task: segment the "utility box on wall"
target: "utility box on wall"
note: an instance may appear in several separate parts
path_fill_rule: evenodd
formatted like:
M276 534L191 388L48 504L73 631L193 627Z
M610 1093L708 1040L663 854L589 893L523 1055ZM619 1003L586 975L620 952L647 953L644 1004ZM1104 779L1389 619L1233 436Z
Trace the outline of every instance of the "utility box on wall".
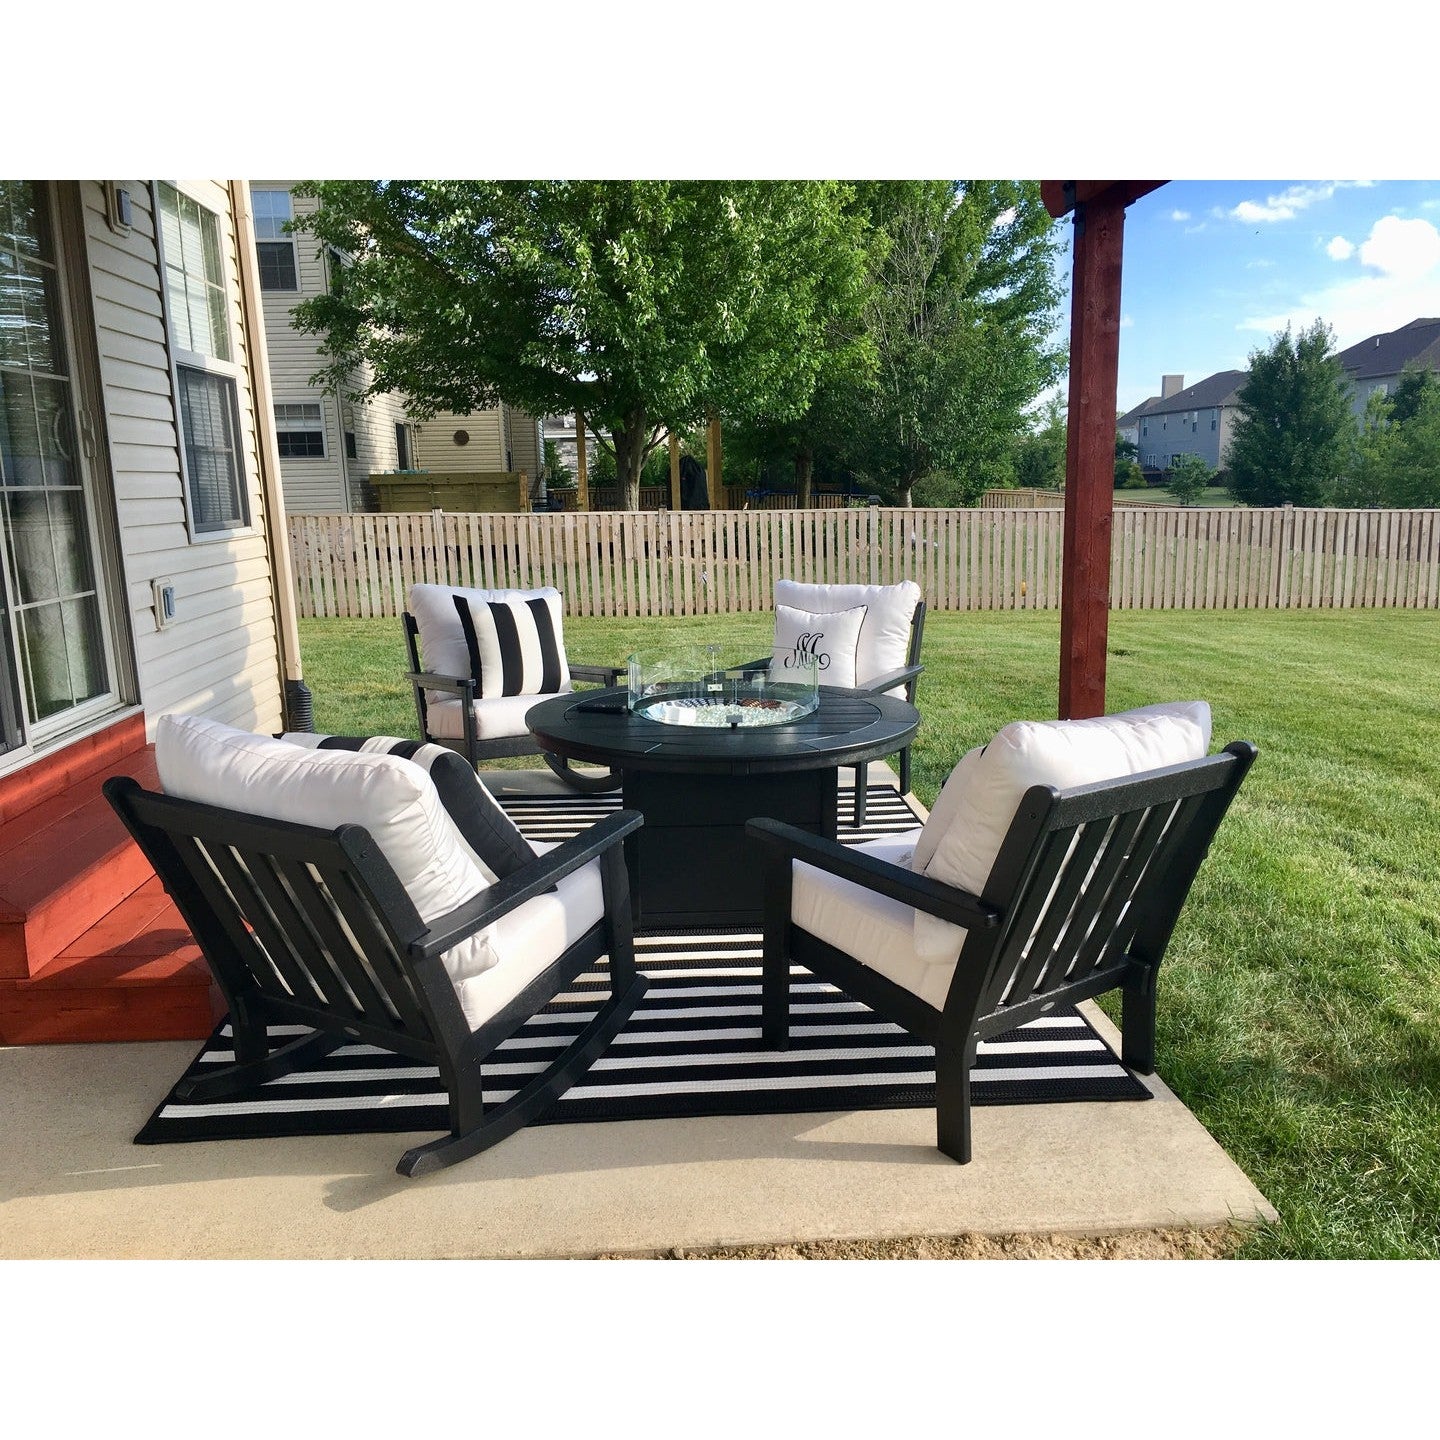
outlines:
M438 509L450 512L522 512L531 510L529 477L523 472L448 473L412 473L371 475L370 479L377 496L379 511L383 513L417 513Z

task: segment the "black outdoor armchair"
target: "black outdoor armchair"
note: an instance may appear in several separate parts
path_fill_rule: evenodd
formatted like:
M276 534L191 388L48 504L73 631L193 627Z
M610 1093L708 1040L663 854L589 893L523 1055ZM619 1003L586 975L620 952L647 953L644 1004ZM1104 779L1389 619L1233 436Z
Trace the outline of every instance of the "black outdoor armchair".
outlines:
M492 1146L536 1118L588 1069L630 1017L648 982L635 969L624 839L643 823L639 813L621 811L499 880L427 925L370 832L355 823L328 830L275 820L146 791L128 776L106 780L103 791L155 869L194 935L229 1006L235 1062L176 1089L181 1101L245 1094L264 1082L303 1067L340 1046L361 1041L437 1066L449 1099L450 1134L406 1151L396 1169L412 1178L458 1162ZM565 881L596 861L604 911L588 925L589 909L567 929L585 927L559 954L527 955L515 982L495 985L491 1002L461 994L440 957L531 902L570 906ZM591 965L607 954L610 996L561 1055L508 1098L488 1108L481 1095L484 1066L496 1048ZM267 1024L303 1025L313 1033L271 1050Z
M746 829L761 847L765 872L763 1031L767 1043L781 1049L788 1043L790 967L794 961L839 987L936 1049L937 1146L961 1164L971 1159L970 1074L980 1042L1031 1021L1051 1009L1117 989L1123 993L1122 1064L1141 1075L1154 1072L1157 975L1177 918L1219 825L1257 753L1253 744L1235 741L1219 754L1116 780L1062 790L1036 784L1025 793L980 895L765 818L750 821ZM796 861L858 886L833 900L876 914L877 927L852 922L847 933L872 936L889 916L890 929L875 951L858 956L818 938L795 922ZM905 942L893 902L965 929L963 942L949 972L904 952ZM857 938L851 950L876 943Z

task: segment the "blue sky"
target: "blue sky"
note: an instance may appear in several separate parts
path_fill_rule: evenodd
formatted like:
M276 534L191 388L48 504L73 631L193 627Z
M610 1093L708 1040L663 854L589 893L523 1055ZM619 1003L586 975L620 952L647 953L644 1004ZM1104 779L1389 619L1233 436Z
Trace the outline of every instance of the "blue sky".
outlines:
M1117 405L1123 411L1158 393L1162 373L1183 373L1188 386L1220 370L1246 368L1249 352L1266 344L1289 320L1297 329L1320 317L1332 326L1339 349L1422 316L1440 316L1440 181L1172 181L1134 203L1127 211Z

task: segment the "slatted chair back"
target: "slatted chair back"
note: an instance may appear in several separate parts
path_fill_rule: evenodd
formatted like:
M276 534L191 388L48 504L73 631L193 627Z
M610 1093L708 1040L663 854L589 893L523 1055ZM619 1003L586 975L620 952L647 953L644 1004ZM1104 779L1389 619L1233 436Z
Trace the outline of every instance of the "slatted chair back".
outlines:
M458 1039L468 1032L452 987L438 974L432 980L405 953L427 928L377 844L363 827L350 825L331 831L261 818L145 791L129 778L106 782L107 796L162 879L208 960L234 1017L295 1023L354 1036L412 1056L434 1058L439 1031Z
M1004 913L998 928L968 934L946 1008L984 1017L979 1033L993 1034L1026 1022L1064 998L1066 1004L1125 984L1139 968L1158 966L1192 884L1230 802L1254 758L1254 747L1240 741L1215 756L1153 771L1131 781L1109 781L1063 792L1039 785L1026 792L981 897Z

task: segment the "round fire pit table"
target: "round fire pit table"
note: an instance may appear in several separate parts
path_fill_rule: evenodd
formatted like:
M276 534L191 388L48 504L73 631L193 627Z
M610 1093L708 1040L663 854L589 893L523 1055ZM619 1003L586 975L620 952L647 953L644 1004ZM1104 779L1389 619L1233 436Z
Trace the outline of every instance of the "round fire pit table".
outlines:
M836 839L838 769L891 755L913 740L919 726L919 711L901 699L821 686L819 708L798 720L771 726L725 728L666 724L629 711L625 688L562 695L531 708L527 720L541 750L570 760L600 764L622 773L622 805L642 812L646 824L625 843L638 924L649 930L668 927L758 925L762 917L762 881L743 829L748 819L766 815L830 839Z

